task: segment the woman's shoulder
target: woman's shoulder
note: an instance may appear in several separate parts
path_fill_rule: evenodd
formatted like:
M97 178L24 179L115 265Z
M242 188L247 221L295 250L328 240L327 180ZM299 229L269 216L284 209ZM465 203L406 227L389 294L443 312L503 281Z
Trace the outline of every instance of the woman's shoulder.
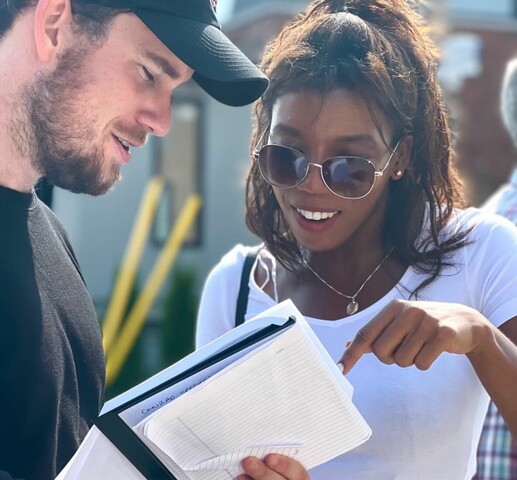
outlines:
M485 240L494 235L502 235L507 234L511 236L517 235L517 229L514 224L505 218L492 212L488 212L478 208L471 207L466 209L458 209L454 210L447 226L447 231L450 233L460 231L465 231L469 232L468 237L472 239L480 238Z
M244 261L247 255L254 248L238 244L226 253L212 269L205 282L198 310L196 340L196 346L199 347L218 337L235 326L236 307L241 275L243 270Z
M222 268L241 268L243 263L245 259L249 254L256 255L261 245L249 246L244 245L240 244L237 244L222 257L218 264Z
M210 277L216 277L221 278L221 277L233 279L241 275L244 262L248 254L255 254L261 246L246 246L241 244L237 244L223 256L213 268L209 276Z
M476 208L472 208L454 210L452 215L447 225L441 233L442 239L449 238L456 236L463 236L464 241L462 249L456 251L457 255L463 250L468 258L489 259L503 252L511 258L515 257L517 250L517 227L511 222L499 215Z

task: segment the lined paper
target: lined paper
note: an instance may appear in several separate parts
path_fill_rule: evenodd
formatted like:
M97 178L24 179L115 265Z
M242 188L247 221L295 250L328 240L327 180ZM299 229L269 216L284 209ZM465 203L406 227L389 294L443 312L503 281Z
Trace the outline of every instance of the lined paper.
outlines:
M338 366L328 364L321 356L307 332L298 323L273 340L257 349L151 415L136 426L135 430L157 449L183 470L186 478L193 480L217 480L230 479L242 472L241 461L253 451L263 457L269 452L280 451L294 458L308 469L325 462L358 446L371 436L371 430L355 407L335 372L328 371Z
M239 451L216 457L195 465L188 465L183 468L187 470L239 470L239 462L244 458L251 456L259 458L263 458L269 454L274 453L281 454L290 458L294 458L298 452L301 445L294 446L290 445L280 445L278 446L269 446L251 447L239 450Z

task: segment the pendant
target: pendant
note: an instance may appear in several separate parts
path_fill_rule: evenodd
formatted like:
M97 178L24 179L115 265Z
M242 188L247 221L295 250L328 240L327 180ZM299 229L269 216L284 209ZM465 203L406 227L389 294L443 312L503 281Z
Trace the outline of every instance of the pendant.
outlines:
M358 310L359 308L359 304L353 297L351 301L346 308L346 311L347 315L351 315L355 314Z

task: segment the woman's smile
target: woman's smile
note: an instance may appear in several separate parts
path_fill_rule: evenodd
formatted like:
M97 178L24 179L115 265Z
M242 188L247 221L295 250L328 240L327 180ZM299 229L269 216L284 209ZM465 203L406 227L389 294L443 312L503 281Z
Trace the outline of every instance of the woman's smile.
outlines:
M287 146L300 152L314 165L319 165L331 158L342 156L351 156L369 159L378 170L386 163L390 150L386 145L385 139L391 137L390 128L385 120L374 122L367 103L353 91L337 88L329 92L303 91L288 93L279 97L274 105L271 123L271 136L267 141L276 145ZM321 168L311 167L300 183L295 186L287 188L273 186L273 190L286 222L299 244L306 248L319 251L332 250L348 243L351 238L361 243L366 231L380 231L382 219L380 212L384 211L391 176L390 172L377 178L368 194L361 198L344 198L332 192L325 181L339 182L342 177L336 176L324 180ZM272 157L270 162L286 162L284 157ZM393 169L397 163L398 156L388 168ZM383 119L378 111L377 120Z

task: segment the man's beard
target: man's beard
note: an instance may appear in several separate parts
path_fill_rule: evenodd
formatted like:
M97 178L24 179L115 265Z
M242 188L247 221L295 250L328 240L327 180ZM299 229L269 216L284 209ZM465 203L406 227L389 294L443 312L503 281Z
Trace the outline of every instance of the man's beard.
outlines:
M29 160L34 168L52 184L73 192L100 195L109 190L119 178L120 166L114 161L109 169L103 168L104 158L103 144L97 144L100 132L94 127L101 128L92 107L84 96L84 88L88 82L88 72L85 66L89 54L95 46L70 48L63 54L55 70L49 74L38 76L34 83L24 89L21 104L18 108L17 120L13 124L13 137L19 152Z

